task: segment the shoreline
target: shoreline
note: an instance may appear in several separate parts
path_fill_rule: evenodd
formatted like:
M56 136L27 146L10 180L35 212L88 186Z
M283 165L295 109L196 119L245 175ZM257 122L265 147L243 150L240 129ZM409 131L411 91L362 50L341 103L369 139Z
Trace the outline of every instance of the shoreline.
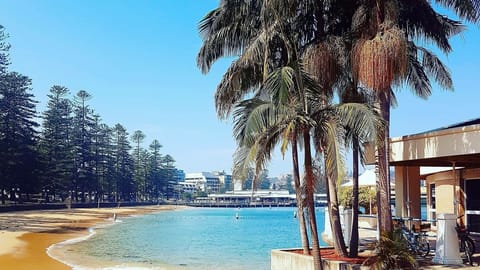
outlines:
M115 215L120 218L141 215L163 211L170 211L186 208L182 206L170 205L160 205L156 206L144 206L113 208L97 208L50 210L40 210L32 211L0 213L0 242L3 246L0 250L0 265L6 269L36 269L65 270L72 269L72 266L67 265L55 249L61 249L58 245L62 245L88 238L89 234L97 227L101 227L114 224L113 216Z

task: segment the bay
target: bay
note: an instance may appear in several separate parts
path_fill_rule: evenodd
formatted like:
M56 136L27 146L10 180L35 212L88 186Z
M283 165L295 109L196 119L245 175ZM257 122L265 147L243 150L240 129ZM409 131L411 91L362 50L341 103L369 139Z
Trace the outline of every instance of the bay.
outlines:
M68 253L74 256L94 259L97 265L120 265L109 269L125 269L127 265L135 265L144 269L186 269L191 270L210 269L243 270L252 269L265 270L270 269L270 253L272 249L301 247L298 219L294 218L295 208L274 208L197 208L175 211L169 211L124 219L113 226L101 229L97 229L95 234L86 240L75 244L68 247ZM317 213L318 231L322 233L324 225L324 208L318 208Z

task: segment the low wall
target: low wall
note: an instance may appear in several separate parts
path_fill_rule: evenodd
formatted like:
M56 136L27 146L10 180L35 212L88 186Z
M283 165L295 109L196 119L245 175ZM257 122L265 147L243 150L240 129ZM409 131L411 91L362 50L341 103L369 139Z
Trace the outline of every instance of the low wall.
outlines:
M295 253L291 250L271 250L271 270L291 270L295 269L310 270L314 270L313 263L313 257L311 256Z
M300 254L293 252L293 250L299 250L297 249L283 249L279 250L271 250L271 270L314 270L313 261L313 257L311 256ZM324 270L366 270L371 268L367 266L362 266L358 264L351 264L346 262L338 261L334 261L323 259L322 260Z
M377 229L377 216L375 215L359 215L359 220L358 225L359 223L359 228Z

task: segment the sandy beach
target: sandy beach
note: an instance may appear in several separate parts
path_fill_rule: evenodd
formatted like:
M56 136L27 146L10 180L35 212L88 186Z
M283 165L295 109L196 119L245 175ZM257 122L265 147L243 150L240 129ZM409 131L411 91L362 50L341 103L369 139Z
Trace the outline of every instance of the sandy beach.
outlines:
M0 213L0 264L2 269L31 270L39 269L60 270L66 270L72 268L54 259L47 254L47 249L54 244L67 240L81 237L89 234L88 229L92 227L104 224L113 223L113 216L122 217L151 213L161 211L179 209L179 206L160 205L162 206L149 206L133 207L111 208L48 210Z

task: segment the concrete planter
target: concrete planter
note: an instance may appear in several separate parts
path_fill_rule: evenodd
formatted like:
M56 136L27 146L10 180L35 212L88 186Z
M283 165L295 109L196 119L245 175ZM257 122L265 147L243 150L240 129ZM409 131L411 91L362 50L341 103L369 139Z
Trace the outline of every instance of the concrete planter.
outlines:
M283 249L279 250L271 250L271 270L295 270L299 269L304 270L314 270L313 261L313 257L311 256L295 253L294 251L299 249ZM323 265L323 270L364 270L371 269L367 266L362 266L358 264L353 264L345 262L322 259Z

